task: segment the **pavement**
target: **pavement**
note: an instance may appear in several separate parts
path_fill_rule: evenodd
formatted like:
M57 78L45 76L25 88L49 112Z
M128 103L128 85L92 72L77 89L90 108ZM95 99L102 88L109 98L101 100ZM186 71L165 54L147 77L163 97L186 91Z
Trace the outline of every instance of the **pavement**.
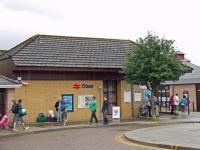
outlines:
M168 114L160 114L160 117L155 121L148 119L125 120L123 121L114 120L106 126L120 126L124 125L145 124L155 124L155 127L150 127L142 129L138 129L133 131L131 131L124 133L124 136L127 140L145 145L147 145L164 148L185 149L200 149L200 129L199 131L200 125L200 112L191 112L189 116L187 114L180 116L172 116ZM62 126L62 124L56 123L42 123L38 124L30 125L30 129L26 130L19 128L17 132L14 132L11 130L0 129L0 138L4 138L10 136L17 136L27 134L55 131L58 130L70 129L87 128L92 128L105 127L101 122L97 124L92 124L92 125L83 122L83 123L74 124L70 124L66 126Z
M179 116L163 115L158 119L157 124L161 124L161 126L150 127L148 128L139 129L132 131L127 132L124 134L124 138L132 142L140 144L145 145L162 148L173 149L193 150L200 149L200 119L200 113L198 112L193 112L189 114L191 115L184 114L186 115Z

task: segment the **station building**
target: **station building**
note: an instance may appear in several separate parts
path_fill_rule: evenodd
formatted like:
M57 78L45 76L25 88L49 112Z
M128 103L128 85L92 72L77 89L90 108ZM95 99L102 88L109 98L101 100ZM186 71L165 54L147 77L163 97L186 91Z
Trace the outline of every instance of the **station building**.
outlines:
M56 101L60 98L65 98L69 101L68 114L69 122L89 121L90 113L87 106L91 96L95 96L97 101L97 116L99 120L102 120L102 116L101 109L103 101L103 97L107 97L110 104L109 114L112 115L112 106L120 106L120 115L121 119L130 119L136 117L143 99L143 91L136 85L130 85L125 81L121 72L122 70L123 64L129 50L134 48L134 42L127 40L114 39L94 38L60 36L45 35L35 35L6 52L0 56L0 74L15 80L20 80L23 87L15 89L15 99L22 99L23 105L27 110L28 114L25 118L27 122L36 122L36 119L39 113L43 113L47 114L49 110L55 110L54 106ZM7 111L11 105L11 99L4 99L4 101L8 101L4 110Z

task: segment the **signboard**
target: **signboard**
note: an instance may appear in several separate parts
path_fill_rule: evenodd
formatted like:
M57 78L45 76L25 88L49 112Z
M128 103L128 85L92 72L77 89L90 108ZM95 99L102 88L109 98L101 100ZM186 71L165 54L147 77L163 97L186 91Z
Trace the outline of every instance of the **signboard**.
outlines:
M112 118L115 119L120 119L120 107L118 106L113 106L112 109Z
M79 95L78 98L78 108L88 108L89 106L89 104L92 100L93 95Z
M93 85L91 84L76 84L78 83L74 84L73 83L72 88L76 89L85 88L83 89L93 88Z
M141 91L134 91L134 101L137 102L141 101Z
M145 85L139 85L140 89L143 90L147 89L147 86Z
M69 112L73 112L73 94L64 94L63 96L62 94L62 99L66 99L67 101L67 111Z
M127 103L131 102L131 90L128 90L124 91L124 102L126 103L127 101Z

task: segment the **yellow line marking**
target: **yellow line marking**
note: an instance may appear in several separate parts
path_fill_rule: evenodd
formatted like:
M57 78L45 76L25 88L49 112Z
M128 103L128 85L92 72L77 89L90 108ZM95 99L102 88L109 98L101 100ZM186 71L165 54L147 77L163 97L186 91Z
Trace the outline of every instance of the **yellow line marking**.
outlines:
M145 148L145 149L158 150L169 150L171 149L161 148L160 148L149 146L144 145L132 142L129 141L124 139L123 138L124 133L122 133L114 137L114 140L119 143L120 143L134 147Z

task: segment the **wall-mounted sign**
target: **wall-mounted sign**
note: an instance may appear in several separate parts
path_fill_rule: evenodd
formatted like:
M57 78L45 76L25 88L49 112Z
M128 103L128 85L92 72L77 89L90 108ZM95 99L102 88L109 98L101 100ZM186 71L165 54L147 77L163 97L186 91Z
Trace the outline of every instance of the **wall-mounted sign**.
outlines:
M76 84L78 83L74 84L73 83L72 88L76 89L85 88L93 88L93 85L91 84Z
M134 91L134 101L138 102L141 101L141 91Z
M145 85L141 85L139 86L141 90L143 90L147 89L147 86Z
M89 104L92 100L93 95L79 95L78 98L78 108L88 108Z
M131 90L125 90L124 93L124 102L126 103L130 103L131 101Z
M67 101L67 111L69 112L73 112L73 94L63 94L62 97L62 99L66 99Z

